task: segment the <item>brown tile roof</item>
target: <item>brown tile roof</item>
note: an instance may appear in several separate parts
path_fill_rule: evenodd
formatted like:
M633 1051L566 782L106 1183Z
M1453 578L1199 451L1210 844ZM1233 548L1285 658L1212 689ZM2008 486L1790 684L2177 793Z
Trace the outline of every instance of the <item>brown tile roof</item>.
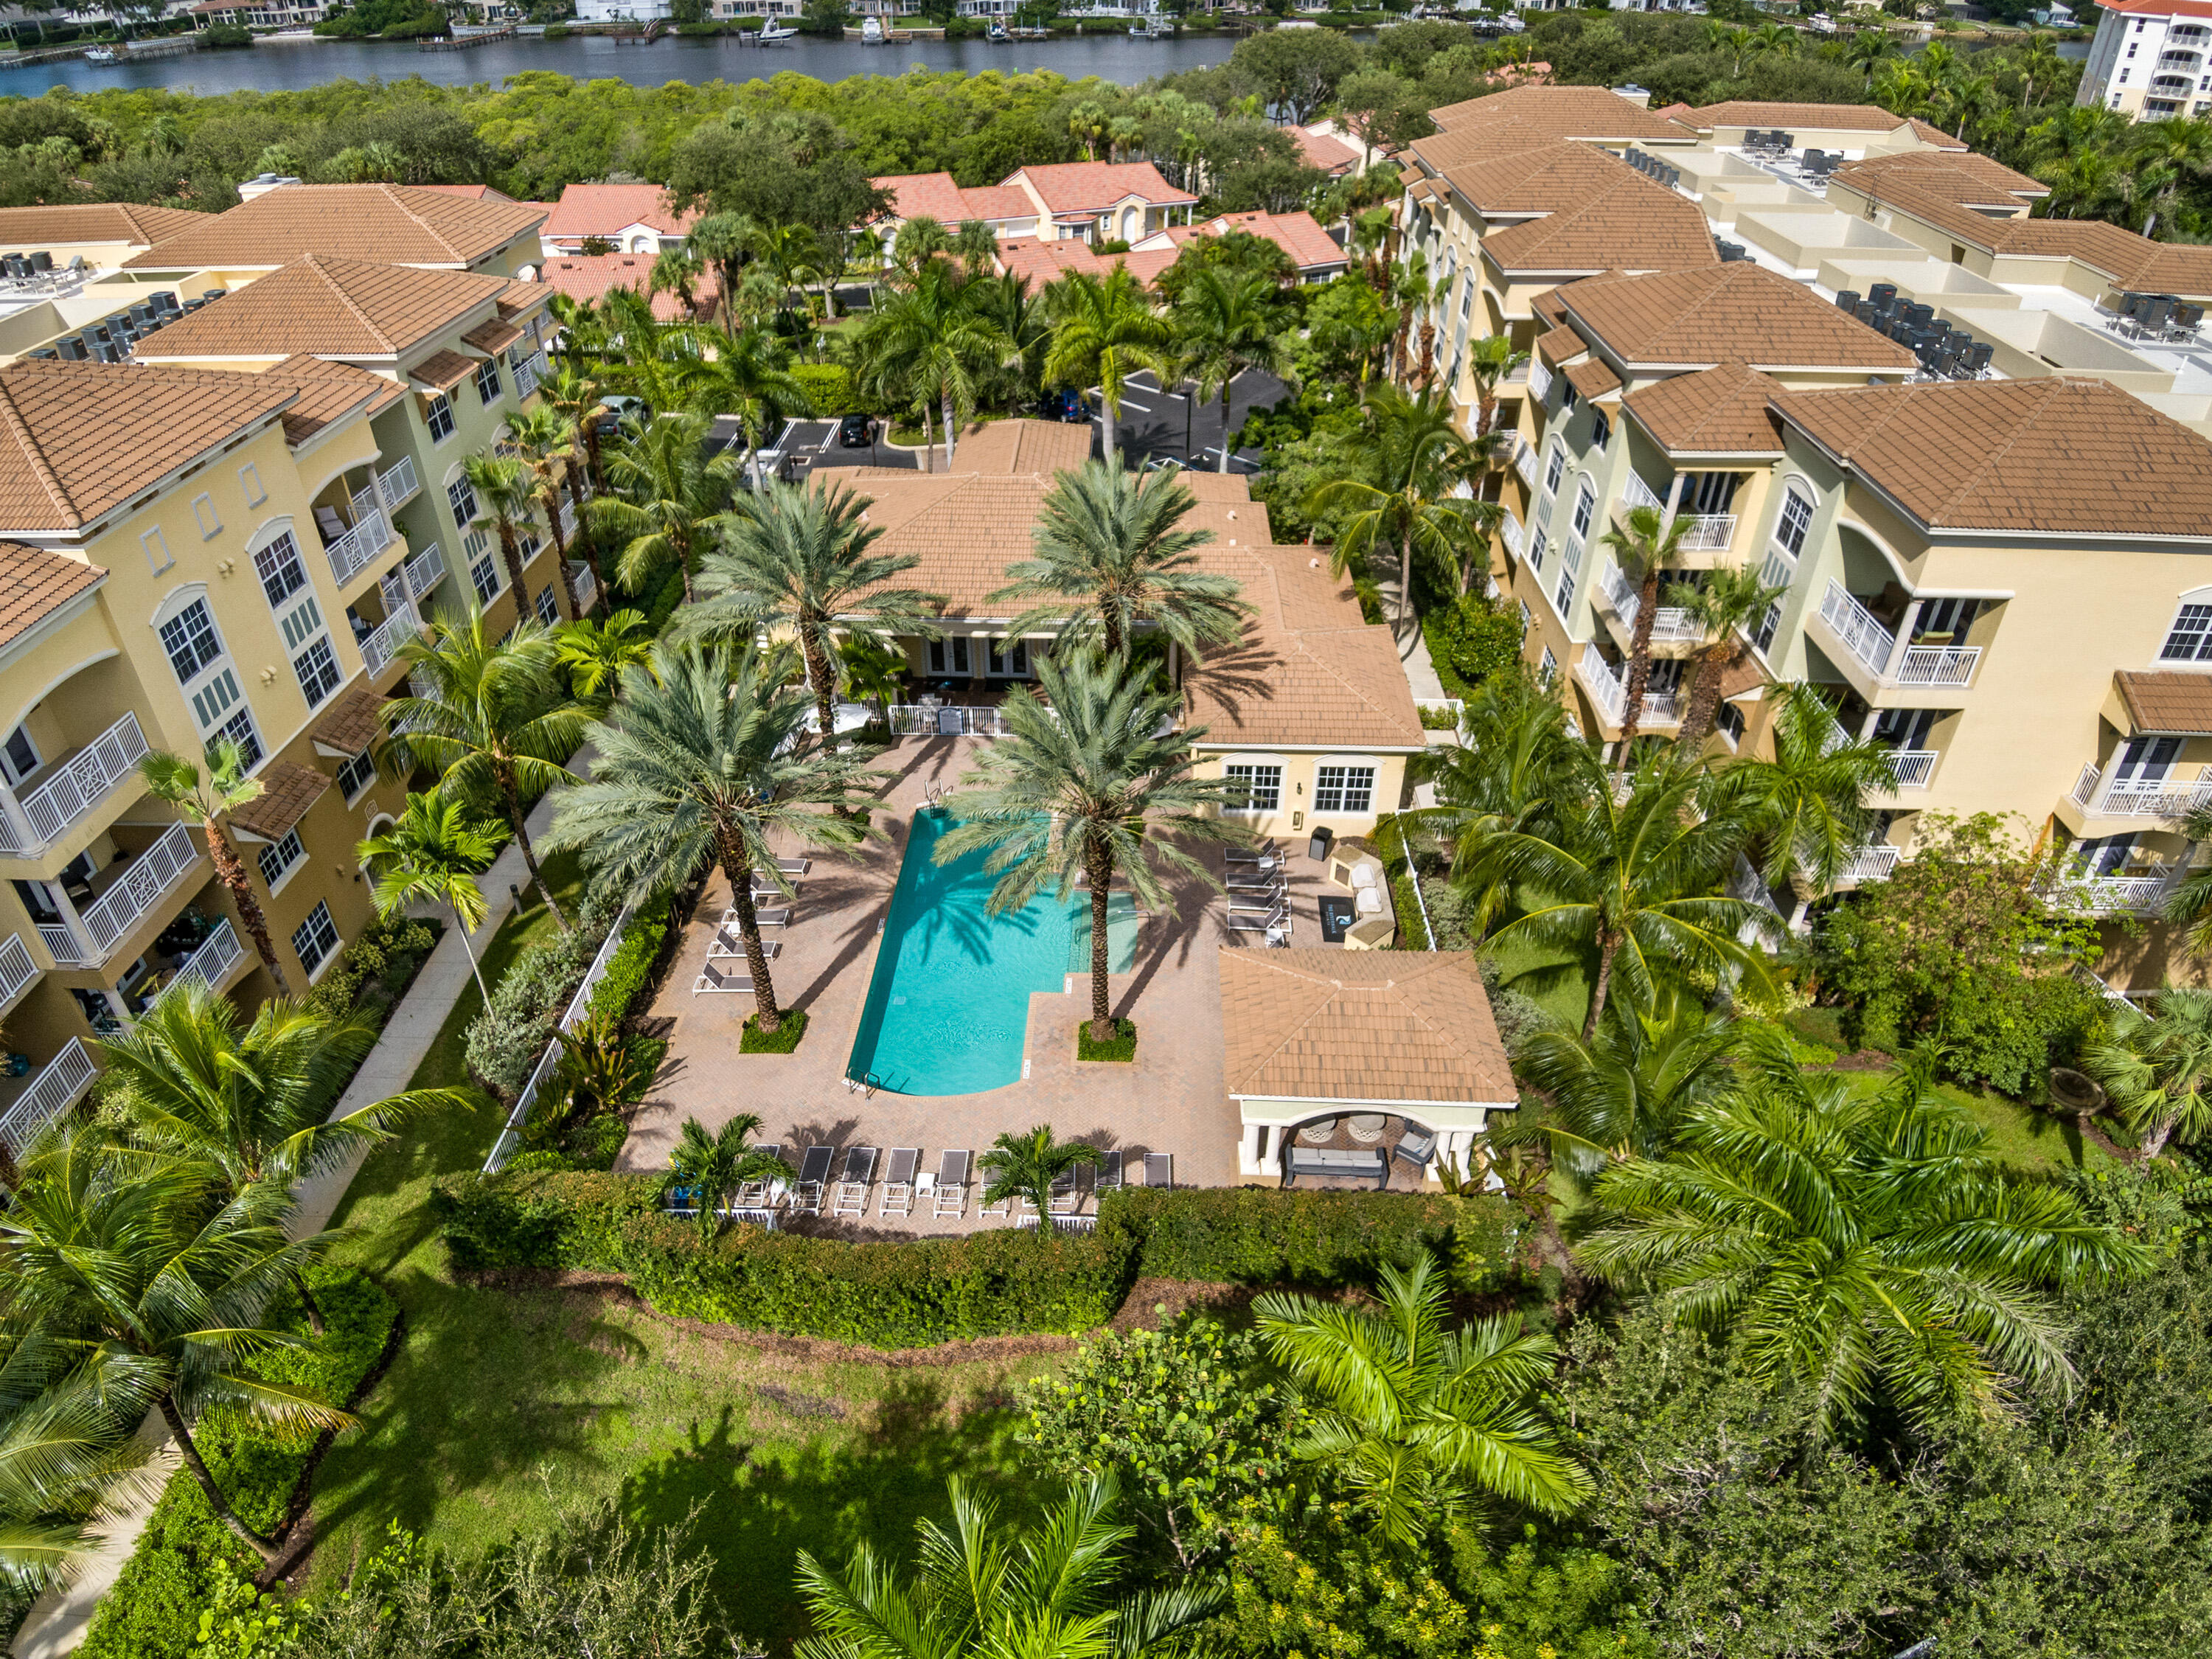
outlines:
M431 184L416 185L411 187L472 199L512 202L516 199L485 185L466 184Z
M1767 683L1767 674L1753 657L1747 653L1723 671L1719 686L1719 696L1722 701L1733 701L1749 692L1763 688Z
M1989 235L1993 252L2009 257L2065 257L2106 277L2116 288L2200 299L2212 297L2212 246L2156 243L2124 228L2097 220L2022 219L1994 222Z
M1486 144L1485 133L1440 134L1416 143L1412 152L1438 172L1431 189L1447 187L1486 217L1496 218L1552 212L1585 199L1619 181L1623 173L1642 178L1612 155L1591 145L1561 140L1542 140L1499 152Z
M1169 185L1151 162L1111 163L1081 161L1070 163L1036 165L1019 168L1000 181L1003 187L1024 176L1050 211L1056 215L1103 210L1132 195L1156 205L1194 204L1199 198Z
M645 293L655 261L654 257L631 253L594 256L558 255L546 258L540 266L540 286L535 289L541 301L550 293L560 293L580 301L595 301L617 288ZM653 316L663 323L687 319L677 295L664 290L651 295ZM704 270L692 289L696 312L712 307L719 293L718 281L711 270ZM520 315L511 297L500 307L504 315ZM535 285L514 284L514 288L527 291Z
M1219 955L1226 1092L1234 1097L1293 1100L1514 1106L1519 1098L1507 1056L1473 959L1464 952L1359 951L1297 947L1270 950L1224 949Z
M461 338L471 347L496 356L523 337L523 330L507 321L495 319L464 333Z
M1604 88L1580 86L1523 86L1433 109L1430 117L1443 132L1488 129L1502 134L1515 131L1547 139L1686 141L1690 136L1681 127Z
M902 222L926 216L950 228L974 220L1034 220L1037 214L1036 205L1019 186L1002 185L963 189L947 172L916 175L889 175L872 178L870 182L891 191L893 199L888 216Z
M1080 467L1090 458L1092 432L1089 424L1010 418L988 423L957 444L953 466L959 472L1051 475L1063 470Z
M1222 215L1194 224L1170 226L1153 235L1164 238L1176 251L1194 238L1240 232L1275 242L1303 273L1347 264L1349 255L1306 211L1282 214L1255 211Z
M997 266L1001 274L1012 272L1027 279L1032 289L1042 289L1071 270L1102 276L1119 260L1101 257L1088 244L1073 238L1048 240L1032 237L1001 238L998 243Z
M1671 455L1744 454L1773 455L1783 453L1781 422L1769 406L1771 398L1785 390L1780 383L1739 362L1728 362L1707 370L1673 376L1642 386L1625 397L1623 404Z
M671 207L665 189L659 185L569 184L540 229L541 237L564 239L611 236L635 225L643 225L666 235L686 236L701 215L696 210L679 214Z
M1889 133L1905 125L1905 118L1878 106L1729 100L1690 110L1688 118L1692 124L1708 132L1715 127L1743 125L1825 132L1848 131Z
M1338 177L1358 167L1361 160L1361 150L1333 135L1313 132L1294 125L1284 130L1297 146L1305 162Z
M10 644L43 618L103 581L109 572L100 567L20 544L0 542L0 648Z
M313 742L325 750L349 757L363 753L381 734L380 712L385 700L366 677L353 684L324 712L311 731Z
M2136 732L2212 735L2212 677L2191 672L2118 671L2115 675L2116 685Z
M1941 150L1969 154L1969 147L1961 140L1917 116L1911 118L1907 124L1919 140Z
M1628 257L1638 270L1662 270L1718 264L1718 253L1703 214L1694 204L1618 161L1609 161L1616 174L1538 218L1487 234L1481 243L1483 254L1505 273L1594 273L1616 268Z
M124 203L26 206L0 209L0 240L14 249L40 250L73 244L119 243L148 246L206 224L212 216L175 209Z
M1913 354L1795 282L1746 260L1695 269L1615 277L1594 277L1561 288L1559 299L1584 336L1601 341L1617 356L1632 367L1705 368L1734 358L1765 369L1829 369L1909 371L1917 364Z
M477 362L449 349L441 349L406 371L410 381L422 387L449 392L474 372Z
M300 394L294 383L264 375L148 365L112 365L54 360L20 360L0 369L0 529L54 531L81 528L171 472L283 409Z
M1850 162L1837 169L1831 182L1926 223L1968 246L1991 251L2076 256L2113 274L2094 254L2101 249L2105 260L2137 264L2155 245L2120 228L2091 221L2030 221L2019 216L2032 200L2049 195L2049 187L1980 155L1908 151Z
M1599 359L1591 358L1565 370L1566 380L1583 398L1596 398L1620 388L1624 382L1609 365Z
M279 760L269 763L258 775L264 787L261 795L231 811L232 822L248 833L274 842L299 824L316 799L331 786L331 779L319 771Z
M1185 677L1188 723L1204 729L1203 747L1421 748L1425 740L1390 630L1364 623L1349 580L1329 575L1328 555L1310 547L1208 547L1202 556L1207 568L1237 575L1255 611L1237 648L1210 653Z
M405 388L389 379L355 367L298 353L270 368L265 373L297 386L300 396L281 416L288 443L295 448L335 422L355 411L371 417L406 396Z
M173 323L144 343L137 356L149 361L264 357L300 352L334 357L394 357L448 328L505 293L508 281L500 276L310 255L279 268Z
M1783 393L1771 401L1783 417L1877 485L1929 527L2034 533L2205 538L2212 534L2212 442L2105 381L2059 376L2032 380L1938 383Z
M1577 331L1562 323L1539 337L1535 343L1536 352L1547 367L1556 369L1565 362L1586 354L1589 349L1589 344Z
M334 258L429 266L465 266L537 230L544 210L533 204L471 198L391 184L300 185L281 186L216 216L192 216L200 222L125 262L125 269L151 270L276 267L311 252Z

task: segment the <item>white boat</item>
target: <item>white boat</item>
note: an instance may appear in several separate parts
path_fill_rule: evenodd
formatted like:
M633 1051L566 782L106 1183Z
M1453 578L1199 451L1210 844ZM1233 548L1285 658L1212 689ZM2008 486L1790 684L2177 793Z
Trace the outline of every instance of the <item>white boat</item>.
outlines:
M991 21L988 33L988 39L994 43L1004 43L1012 40L1003 19L995 18Z
M861 28L861 41L864 46L873 46L884 44L885 36L883 24L878 16L872 15L864 18Z
M87 61L96 65L113 65L121 60L117 50L105 46L93 46L85 52L84 56Z
M763 46L787 44L797 38L799 32L795 27L780 25L771 17L756 34L756 43Z

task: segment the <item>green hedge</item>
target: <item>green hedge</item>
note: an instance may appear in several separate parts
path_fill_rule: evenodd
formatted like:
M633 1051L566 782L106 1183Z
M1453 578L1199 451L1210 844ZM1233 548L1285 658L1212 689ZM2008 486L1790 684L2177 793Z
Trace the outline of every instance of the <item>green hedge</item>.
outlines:
M594 988L586 1011L592 1015L610 1013L621 1019L633 1012L633 1005L649 983L653 967L667 934L673 898L665 894L656 897L634 913L599 985Z
M854 375L848 368L837 364L799 364L790 368L791 378L805 391L815 416L831 418L861 410Z
M258 1570L260 1563L222 1527L193 1475L181 1472L170 1480L113 1590L102 1599L79 1654L82 1659L186 1659L198 1637L198 1617L216 1590L219 1560L245 1575ZM255 1368L265 1380L313 1389L330 1401L346 1402L374 1367L388 1339L398 1307L374 1283L356 1270L319 1266L307 1274L326 1325L325 1334L302 1348L275 1351L260 1358ZM221 1407L205 1413L196 1426L195 1441L215 1478L244 1519L265 1534L282 1523L315 1440L312 1432L286 1433L233 1408ZM295 1301L284 1322L304 1334L305 1320Z
M1502 1277L1512 1246L1512 1212L1501 1199L1458 1199L1439 1194L1262 1188L1154 1189L1132 1187L1108 1195L1102 1206L1102 1225L1125 1229L1137 1242L1137 1276L1249 1285L1290 1283L1323 1288L1370 1281L1380 1264L1429 1249L1448 1253L1465 1288L1483 1288Z

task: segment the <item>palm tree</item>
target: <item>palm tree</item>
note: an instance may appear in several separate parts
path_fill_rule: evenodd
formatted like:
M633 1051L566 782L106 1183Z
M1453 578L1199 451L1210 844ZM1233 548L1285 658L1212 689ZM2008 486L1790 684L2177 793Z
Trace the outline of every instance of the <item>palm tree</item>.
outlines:
M532 496L529 475L518 458L488 454L467 457L462 469L480 509L471 526L495 533L514 595L518 621L528 619L535 614L525 583L521 538L525 527L532 525Z
M227 814L261 797L265 787L260 780L246 777L242 752L235 742L226 738L210 746L206 778L191 761L166 751L153 751L141 760L140 771L149 793L165 804L199 817L212 861L280 995L289 994L289 981L274 947L267 920L222 822Z
M2013 1381L2063 1388L2072 1380L2057 1308L2047 1294L2141 1267L2147 1249L2094 1223L2067 1187L2017 1176L1993 1155L1972 1114L1936 1097L1928 1082L1933 1060L1921 1055L1877 1094L1855 1096L1843 1079L1806 1073L1780 1050L1736 1091L1691 1114L1674 1153L1612 1164L1596 1185L1597 1221L1579 1248L1584 1263L1630 1287L1650 1289L1674 1316L1732 1340L1741 1360L1760 1374L1808 1385L1827 1426L1842 1429L1882 1403L1926 1426L1963 1409L2000 1411Z
M727 627L748 637L760 627L789 626L795 635L814 699L821 745L835 749L838 675L836 631L880 644L895 634L932 635L938 631L930 612L945 604L943 596L888 584L921 564L920 556L878 554L870 550L883 530L865 521L868 500L840 483L821 487L775 483L752 499L730 522L720 546L702 562L701 587L708 598L686 627L710 633Z
M2165 919L2186 930L2185 939L2187 950L2200 956L2212 951L2212 866L2198 866L2194 862L2196 849L2212 838L2212 807L2201 805L2191 809L2172 824L2187 842L2187 872L2166 900Z
M1117 264L1103 279L1081 271L1070 271L1047 287L1042 298L1054 330L1043 368L1048 380L1059 385L1099 387L1103 412L1103 457L1109 466L1119 466L1118 424L1127 381L1139 372L1150 371L1164 380L1172 374L1173 331L1166 319L1154 312L1127 267Z
M1528 361L1528 353L1514 349L1509 335L1486 335L1468 343L1466 363L1475 384L1478 415L1475 435L1480 440L1492 432L1498 401L1498 387Z
M1116 1034L1108 996L1109 892L1117 872L1127 875L1140 904L1157 908L1168 898L1154 866L1162 866L1218 888L1212 874L1178 842L1248 841L1248 833L1219 815L1239 802L1227 782L1194 777L1194 749L1205 730L1176 731L1180 696L1153 689L1149 675L1132 672L1127 660L1076 650L1055 653L1037 665L1044 701L1024 685L1010 690L1000 709L1010 734L978 750L978 768L960 781L979 792L963 799L963 821L939 841L933 857L944 865L975 850L988 850L984 868L1000 878L987 904L993 916L1017 912L1048 887L1064 904L1079 880L1088 884L1091 907L1091 1039L1104 1043Z
M720 1236L726 1219L719 1212L722 1200L744 1182L793 1175L789 1166L774 1152L751 1145L749 1138L761 1129L763 1119L755 1113L739 1113L725 1123L718 1133L710 1133L696 1115L685 1120L678 1141L670 1156L670 1167L675 1177L696 1189L701 1231L708 1238Z
M402 815L382 832L358 842L356 859L370 877L378 914L388 917L404 912L417 901L444 904L450 910L486 1007L490 1006L490 994L469 935L483 923L489 909L477 879L497 854L498 836L491 822L471 817L460 800L448 797L442 785L409 793Z
M1024 1659L1146 1659L1182 1651L1188 1638L1226 1600L1219 1586L1185 1581L1170 1589L1116 1596L1125 1548L1135 1530L1110 1518L1117 1492L1111 1479L1082 1484L1026 1534L1000 1529L994 1507L954 1476L948 1483L953 1521L950 1532L928 1518L917 1522L917 1579L906 1584L864 1539L842 1576L827 1571L808 1550L797 1556L798 1577L816 1632L801 1644L809 1659L992 1659L1018 1654Z
M715 274L716 295L726 329L733 322L731 311L743 261L755 238L753 222L741 214L726 213L706 215L694 223L687 238L687 247L706 265L712 267Z
M1249 608L1239 600L1240 584L1232 577L1200 569L1195 550L1214 540L1212 531L1180 529L1195 499L1171 466L1143 480L1109 461L1087 462L1079 471L1061 471L1042 504L1032 537L1035 556L1008 566L1009 585L988 595L988 604L1032 602L1032 608L1009 628L1012 636L1056 625L1063 640L1098 635L1109 657L1124 653L1141 624L1152 624L1186 650L1238 638Z
M609 415L610 408L595 365L571 362L565 358L538 382L541 401L574 423L585 458L584 472L587 474L593 493L603 491L606 484L601 447L600 422ZM572 457L568 471L568 482L572 501L581 514L585 499L578 469ZM594 556L594 570L604 584L605 573L599 569Z
M1213 266L1199 270L1178 293L1171 314L1182 375L1196 382L1195 395L1201 400L1219 395L1223 434L1218 471L1226 474L1231 457L1231 397L1233 380L1247 370L1258 369L1279 376L1290 373L1290 353L1278 333L1283 324L1283 300L1275 283L1260 271L1237 275Z
M637 593L656 569L672 562L681 570L686 604L694 600L694 563L723 520L741 463L726 453L708 459L703 452L711 424L705 416L683 411L658 412L643 428L619 442L605 459L611 489L591 502L592 522L623 541L617 562L617 576L628 591Z
M1276 1361L1295 1381L1310 1416L1292 1447L1292 1456L1328 1468L1350 1492L1356 1506L1390 1542L1415 1548L1439 1521L1463 1510L1474 1497L1493 1496L1554 1516L1570 1513L1593 1488L1587 1475L1563 1452L1534 1401L1553 1370L1557 1345L1549 1336L1522 1331L1518 1315L1497 1316L1457 1329L1447 1328L1448 1296L1441 1272L1425 1254L1411 1267L1385 1263L1374 1308L1270 1291L1254 1302L1258 1331Z
M292 1200L282 1182L256 1182L211 1204L205 1164L117 1149L97 1125L55 1127L29 1149L0 1218L0 1274L9 1282L9 1322L15 1331L84 1353L102 1389L141 1392L160 1413L219 1521L265 1562L276 1559L276 1546L240 1518L203 1459L191 1426L210 1406L227 1405L294 1430L340 1429L352 1419L310 1390L265 1381L253 1371L256 1358L299 1340L268 1322L269 1305L331 1241L327 1233L292 1240L283 1224Z
M1887 32L1878 29L1863 29L1855 32L1843 46L1842 55L1844 61L1863 72L1866 88L1871 92L1876 70L1897 54L1897 46Z
M1741 79L1744 58L1754 49L1755 38L1750 28L1741 26L1730 27L1717 20L1713 20L1707 24L1709 44L1717 50L1726 51L1733 54L1730 78Z
M988 1176L983 1197L987 1206L1020 1199L1035 1207L1040 1218L1040 1237L1051 1226L1051 1199L1055 1186L1080 1165L1097 1164L1097 1150L1081 1142L1057 1142L1050 1125L1037 1125L1026 1133L1000 1133L992 1146L980 1156L976 1166Z
M653 314L650 300L637 290L616 287L600 302L613 349L601 356L605 377L621 390L641 399L653 415L682 407L684 385L693 365L686 333L677 325L662 324Z
M602 690L609 701L622 669L634 663L643 663L649 658L653 641L643 613L625 607L595 623L588 617L561 627L552 634L556 662L568 670L570 683L579 700L600 708Z
M687 318L695 311L693 292L702 271L699 256L682 247L663 248L655 259L647 282L647 294L668 294L675 298L683 315Z
M1705 636L1706 643L1698 651L1691 696L1675 743L1684 756L1697 754L1713 729L1728 675L1749 653L1748 634L1786 590L1766 584L1758 571L1748 566L1741 568L1715 568L1698 583L1675 583L1668 593L1670 602L1686 608Z
M2106 1031L2083 1053L2082 1067L2102 1086L2118 1115L2137 1137L2137 1160L2159 1158L2169 1144L2194 1145L2212 1133L2212 993L2192 988L2167 988L2158 994L2154 1017L2130 1005L2112 1010Z
M1867 796L1893 791L1896 777L1884 745L1847 738L1824 697L1808 684L1795 683L1776 689L1772 758L1741 760L1717 772L1704 788L1705 811L1717 818L1733 818L1748 830L1747 854L1767 886L1817 892L1831 890L1854 854L1866 844L1875 820L1863 803Z
M1787 58L1794 57L1797 41L1797 34L1794 28L1778 22L1771 21L1760 26L1753 37L1753 46L1759 54Z
M2021 112L2026 112L2034 101L2034 90L2039 83L2047 88L2061 72L2063 63L2050 31L2031 28L2014 64L2022 76Z
M1428 389L1411 397L1388 384L1372 388L1367 401L1367 446L1376 483L1346 477L1315 489L1306 506L1310 514L1348 507L1334 552L1333 568L1340 575L1352 557L1394 543L1401 552L1396 629L1403 634L1410 620L1414 550L1447 556L1453 543L1467 532L1466 501L1454 493L1479 481L1488 465L1484 455L1461 434L1449 397Z
M805 390L789 372L789 349L782 339L769 329L749 328L735 332L702 325L690 331L701 356L691 373L690 391L695 407L702 413L736 416L745 441L744 469L755 489L762 488L757 447L787 416L814 412Z
M505 425L517 452L515 458L526 477L529 498L544 513L556 555L557 576L572 619L583 616L568 567L568 544L561 522L564 486L573 475L577 435L574 420L542 403L526 412L509 416ZM593 554L592 568L603 595L605 588Z
M933 398L941 409L949 471L953 463L959 411L974 406L979 377L1004 365L1017 353L982 305L981 285L965 281L951 263L933 257L922 262L911 283L891 291L861 323L853 347L867 378L899 385L921 404L925 424L925 469L934 470L928 406Z
M1601 541L1627 580L1638 588L1638 607L1632 627L1627 680L1616 753L1624 769L1631 763L1632 751L1650 675L1650 640L1656 620L1662 571L1676 567L1680 543L1691 521L1679 514L1669 520L1661 509L1645 505L1630 508L1620 528L1607 530Z
M788 893L770 843L775 836L824 847L852 847L868 833L866 823L821 808L849 809L870 793L880 778L846 757L799 744L810 710L805 695L786 685L789 653L748 648L734 663L726 650L662 647L647 665L624 668L613 718L593 734L599 757L590 781L562 792L548 845L581 850L599 877L640 896L682 886L710 862L719 862L727 880L752 979L758 1030L777 1031L781 1018L750 895L756 871Z
M434 617L427 634L403 643L398 654L409 665L410 695L386 699L380 710L388 734L380 762L388 775L405 776L418 765L428 767L458 798L496 801L522 853L532 879L563 932L569 927L543 875L525 821L523 799L572 779L564 762L581 744L586 723L583 711L560 694L549 635L532 620L520 621L503 643L490 640L482 611L473 608L463 615Z
M9 1341L0 1372L0 1581L27 1600L105 1542L98 1518L146 1458L131 1433L151 1404L143 1388L103 1388L100 1376L84 1368L70 1346L45 1340L36 1334Z

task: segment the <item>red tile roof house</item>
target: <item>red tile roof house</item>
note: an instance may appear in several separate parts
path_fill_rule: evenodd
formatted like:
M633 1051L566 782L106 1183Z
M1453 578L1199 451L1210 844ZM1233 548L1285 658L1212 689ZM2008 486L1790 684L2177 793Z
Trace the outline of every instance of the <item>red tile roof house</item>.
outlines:
M1036 236L1039 211L1024 191L1005 185L969 189L958 186L949 172L872 178L871 183L892 193L890 208L868 227L888 245L904 224L915 218L930 217L951 231L971 221L988 222L998 238Z
M544 261L535 279L577 301L597 301L617 287L645 294L657 256L647 254L612 254L599 256L551 256ZM710 317L718 301L719 289L711 267L702 270L693 287L693 309L686 314L675 295L664 291L651 295L653 313L661 322L687 321Z
M1179 208L1187 224L1199 198L1169 185L1151 163L1078 162L1022 167L1001 183L1022 191L1032 202L1039 216L1036 235L1042 240L1080 240L1086 242L1125 241L1133 244L1166 228Z
M1349 259L1344 249L1305 211L1281 215L1257 212L1224 215L1199 223L1169 227L1132 245L1130 265L1149 283L1157 273L1139 257L1171 249L1170 260L1194 236L1218 236L1232 230L1263 237L1282 247L1297 267L1301 283L1325 283L1346 270Z
M605 240L623 252L656 254L665 247L681 247L700 215L696 210L678 214L673 210L662 187L657 185L568 185L538 233L547 255L580 254L587 239Z

